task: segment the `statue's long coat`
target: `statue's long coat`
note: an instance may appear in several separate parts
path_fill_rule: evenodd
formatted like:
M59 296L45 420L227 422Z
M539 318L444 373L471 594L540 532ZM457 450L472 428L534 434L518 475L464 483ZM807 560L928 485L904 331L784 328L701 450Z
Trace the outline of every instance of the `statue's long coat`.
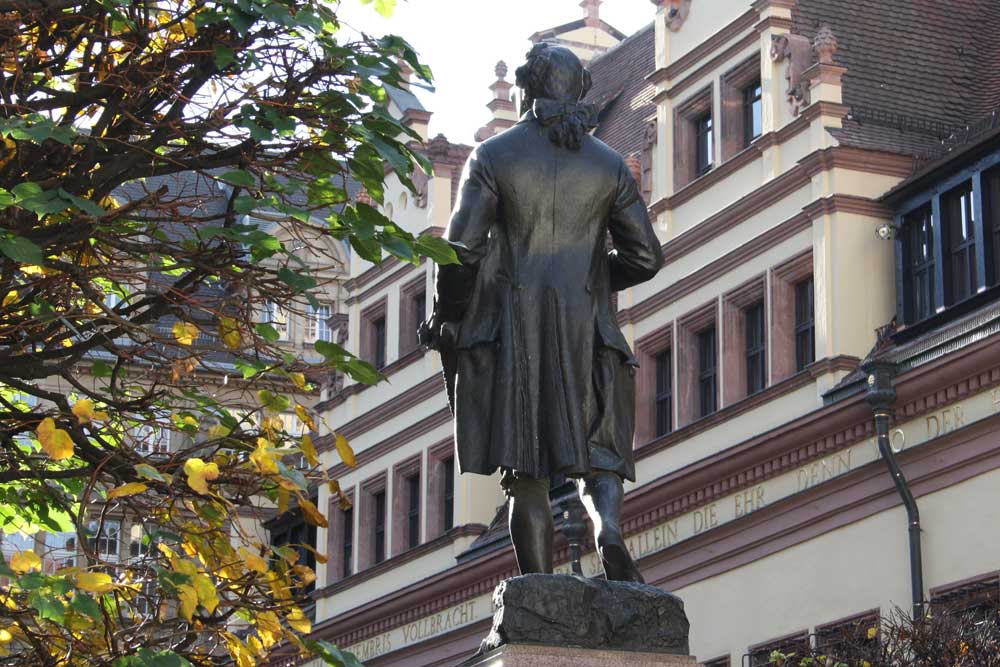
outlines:
M455 246L463 266L440 267L437 286L437 318L455 323L444 326L455 346L443 352L446 374L457 367L453 405L459 462L461 471L491 475L500 466L537 478L558 472L571 477L587 475L593 468L612 470L633 481L634 369L637 363L611 312L609 293L651 279L663 263L662 253L634 179L621 156L598 140L586 135L579 151L558 147L548 139L548 130L529 112L516 126L478 146L466 165L459 201L444 237ZM608 230L615 249L608 251Z

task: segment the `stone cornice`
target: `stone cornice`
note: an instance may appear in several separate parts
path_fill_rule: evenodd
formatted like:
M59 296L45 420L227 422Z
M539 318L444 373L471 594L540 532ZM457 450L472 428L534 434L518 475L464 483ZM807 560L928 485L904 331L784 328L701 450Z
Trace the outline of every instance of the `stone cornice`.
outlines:
M753 27L757 20L758 14L756 10L749 10L668 66L658 69L648 76L647 80L654 84L675 79L680 75L693 68L700 62L713 53L719 50L737 36Z

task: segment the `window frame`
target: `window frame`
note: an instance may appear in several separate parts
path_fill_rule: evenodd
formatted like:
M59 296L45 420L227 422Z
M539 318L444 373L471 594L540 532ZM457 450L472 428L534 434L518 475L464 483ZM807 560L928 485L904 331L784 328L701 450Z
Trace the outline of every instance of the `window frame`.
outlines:
M750 396L764 390L767 386L767 328L766 305L762 298L744 309L745 337L746 395Z
M432 540L446 533L454 527L455 519L455 449L453 440L450 436L427 449L427 469L425 487L425 513L426 517L425 540ZM451 474L450 505L448 483L449 469Z
M395 556L417 546L422 543L423 508L426 504L421 495L423 471L422 454L419 453L393 467L392 533L391 538L391 554ZM413 502L411 495L415 488L417 496L416 529L416 537L412 534L413 527L411 513ZM415 479L415 487L410 483Z
M770 269L768 275L771 310L770 321L770 354L771 383L775 384L805 370L798 368L796 355L795 320L795 285L814 278L812 248L807 248ZM816 335L814 318L812 357L816 360ZM814 311L815 309L815 286L814 288Z
M973 185L972 180L962 183L941 195L941 228L940 240L944 261L944 274L945 307L954 306L976 295L979 283L976 256L975 208L973 201ZM957 197L960 222L964 239L960 240L955 237L953 210L949 204ZM959 292L961 286L957 285L959 276L968 287Z
M354 538L358 551L357 564L357 571L359 572L377 565L386 560L389 554L388 534L386 530L388 523L389 500L388 496L389 486L387 473L384 471L361 484L361 499L357 529ZM377 497L380 493L385 495L385 503L382 526L383 537L382 560L376 559L377 553Z
M674 173L674 191L679 190L711 171L714 166L715 138L714 97L713 84L709 85L693 95L674 109L674 153L673 157ZM706 169L699 171L698 156L699 150L697 124L698 120L703 120L706 116L712 120L711 138L712 148L711 154L707 156L709 161Z
M766 274L759 274L723 295L722 300L723 325L721 329L721 347L723 358L724 373L721 377L721 394L723 407L731 405L767 388L770 383L770 344L769 325L771 313L767 298ZM747 337L748 310L761 305L761 341L753 352L760 364L758 371L761 386L751 393L750 370L751 363Z
M314 342L318 341L333 342L333 328L328 324L334 313L332 305L328 303L320 303L319 307L316 307L311 304L307 305L305 315L306 321L304 337L304 342ZM327 311L325 317L321 315L324 309Z
M660 327L637 340L634 345L636 357L639 363L636 379L636 410L635 439L638 446L664 436L676 429L677 425L676 361L671 357L670 415L670 431L659 432L657 421L657 397L659 396L657 358L667 350L673 355L675 347L673 323Z
M388 335L388 298L384 296L372 305L364 309L361 314L361 334L359 356L379 370L383 369L389 364ZM379 322L384 329L380 345L378 328Z
M801 372L809 365L815 362L815 287L814 278L812 274L793 284L795 309L794 322L794 334L795 364L796 372ZM801 309L800 290L808 284L808 297L807 301L809 314L808 319L803 316ZM808 340L808 345L802 345L803 338ZM808 349L808 355L802 354L806 349Z
M715 404L717 412L722 402L722 398L719 394L719 373L725 370L721 367L725 362L719 344L721 298L717 297L679 319L676 324L675 362L676 374L674 391L676 408L675 430L683 428L704 417L701 409L700 392L702 376L698 343L698 335L710 328L716 328L716 377Z
M660 437L673 431L673 370L672 347L667 347L655 355L654 360L655 375L654 412L654 437Z
M408 354L419 348L419 343L417 339L417 329L427 316L427 275L422 269L419 277L402 286L400 290L399 325L399 350L400 356ZM422 303L422 308L418 307L418 303Z
M697 387L698 405L698 419L707 417L719 410L718 390L719 386L718 377L719 372L718 333L718 326L712 324L696 332L698 355L698 383Z
M721 159L724 163L750 146L763 132L763 115L762 111L763 95L761 60L759 53L755 53L725 73L720 79L721 135ZM753 122L752 109L747 108L747 92L760 87L759 101L761 106L761 132L753 136Z

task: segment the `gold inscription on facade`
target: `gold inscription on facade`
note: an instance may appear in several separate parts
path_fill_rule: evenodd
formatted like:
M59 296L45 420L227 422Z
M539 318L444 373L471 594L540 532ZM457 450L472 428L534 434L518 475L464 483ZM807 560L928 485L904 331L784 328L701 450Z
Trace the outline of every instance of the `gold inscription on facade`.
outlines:
M473 600L449 610L416 621L402 628L403 638L407 645L470 623L475 619L475 601Z
M895 453L899 453L902 452L906 445L906 441L905 432L900 428L895 428L890 434L890 446Z
M369 660L374 657L387 653L393 650L391 640L390 633L384 633L352 647L351 650L360 661L364 662Z
M761 509L765 504L765 489L763 485L758 485L737 494L733 497L735 518L739 518L754 511Z
M713 503L703 508L698 510L693 513L693 524L694 534L698 534L704 531L715 527L719 525L719 515L717 503Z
M932 439L960 428L965 425L965 415L963 406L958 404L942 410L939 414L930 415L926 418L927 438Z
M627 542L627 547L633 558L641 558L651 553L657 552L674 544L679 540L678 520L671 520L629 538Z
M797 471L798 491L803 491L852 470L852 450L848 449L834 455L805 466Z

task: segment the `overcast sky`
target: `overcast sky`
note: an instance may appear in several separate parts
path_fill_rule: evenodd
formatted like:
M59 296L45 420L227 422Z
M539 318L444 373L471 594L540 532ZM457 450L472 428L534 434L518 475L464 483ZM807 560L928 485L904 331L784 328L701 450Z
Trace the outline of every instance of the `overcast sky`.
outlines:
M362 6L359 0L343 0L339 15L346 24L374 35L396 33L408 40L434 72L436 90L434 94L416 91L423 103L433 114L430 124L431 137L441 132L454 142L473 144L473 133L490 119L490 112L485 106L491 97L488 87L495 79L494 68L498 60L505 60L509 67L508 81L513 81L515 70L530 47L529 37L532 33L583 18L579 0L400 0L392 19L385 20L369 6ZM650 0L605 0L601 8L601 18L629 36L652 21L655 14L655 7Z

